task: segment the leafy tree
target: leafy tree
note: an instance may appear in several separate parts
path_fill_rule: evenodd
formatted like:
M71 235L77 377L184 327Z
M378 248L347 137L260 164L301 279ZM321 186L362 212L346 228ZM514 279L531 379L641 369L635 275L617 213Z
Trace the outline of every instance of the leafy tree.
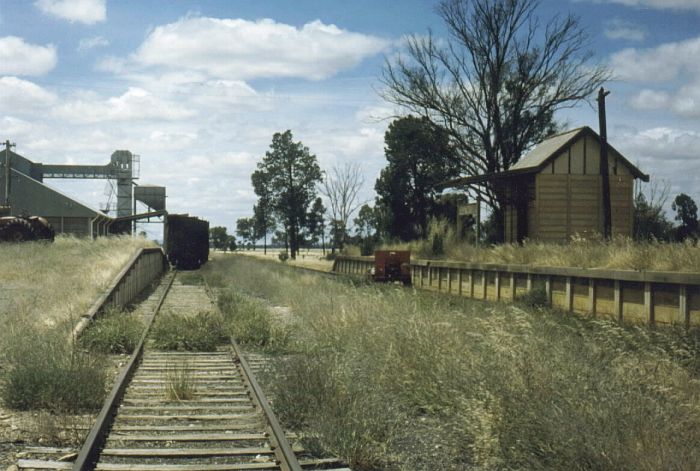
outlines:
M691 238L697 241L698 231L697 205L691 197L683 193L677 195L672 204L672 208L676 213L675 220L680 222L680 224L676 229L676 239L682 241Z
M380 215L376 208L365 204L358 210L358 215L354 220L356 236L360 239L360 243L362 255L371 255L375 247L379 240L379 233Z
M228 250L232 251L232 252L236 250L237 249L237 245L236 240L234 236L228 236L227 240L227 244Z
M385 154L389 164L382 170L375 186L378 196L378 205L386 208L386 231L390 237L396 237L405 241L426 236L429 219L434 209L438 192L436 188L437 184L458 175L460 163L454 148L449 141L449 134L445 129L432 123L429 119L409 116L392 121L385 135Z
M320 238L322 242L323 253L325 254L325 215L326 210L320 197L315 199L307 218L307 228L310 245L314 245L317 244Z
M245 242L252 245L255 250L255 242L256 240L254 230L254 218L239 218L236 222L236 234Z
M209 229L209 236L210 244L213 248L222 250L226 250L227 246L227 242L228 236L226 227L221 226L217 226Z
M331 171L326 174L321 191L329 200L331 219L337 222L336 226L338 238L337 243L338 247L342 250L347 238L347 228L349 219L361 203L358 199L358 194L364 183L364 178L360 167L356 164L346 164L339 167L334 167Z
M273 208L271 198L270 183L268 179L268 175L260 170L255 170L251 177L254 190L258 198L257 204L253 206L254 214L254 228L256 235L256 239L263 238L263 247L265 255L267 250L267 237L269 233L274 232L276 224L274 219Z
M558 16L543 24L535 13L539 0L442 0L437 11L447 27L450 37L445 40L434 38L432 34L411 36L408 40L407 55L385 65L383 77L386 99L445 127L458 149L462 172L468 176L505 171L518 161L526 150L552 133L557 128L553 117L557 110L573 106L591 96L609 77L609 72L602 66L589 65L588 39L573 15ZM472 189L496 212L494 220L502 226L502 209L505 205L504 196L496 193L492 183Z
M340 220L335 219L331 219L329 222L330 235L331 251L333 253L335 253L336 248L340 247L340 246L345 239L347 235L345 229L345 227Z
M258 170L267 184L270 205L285 229L291 258L295 258L300 246L300 233L306 222L309 206L316 197L316 186L321 180L321 172L315 156L300 142L293 142L292 132L288 130L283 133L275 133L269 150L258 164Z

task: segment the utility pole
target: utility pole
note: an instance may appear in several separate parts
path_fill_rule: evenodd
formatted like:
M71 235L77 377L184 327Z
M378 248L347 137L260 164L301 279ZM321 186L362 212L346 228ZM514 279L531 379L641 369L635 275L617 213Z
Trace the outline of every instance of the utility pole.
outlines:
M8 140L5 140L5 151L4 174L4 205L10 207L10 195L11 173L11 157L10 148L16 146Z
M597 99L598 106L600 137L600 172L602 183L603 223L603 233L605 240L610 240L612 233L612 225L609 176L608 151L606 121L605 98L611 91L605 91L602 86L599 91Z

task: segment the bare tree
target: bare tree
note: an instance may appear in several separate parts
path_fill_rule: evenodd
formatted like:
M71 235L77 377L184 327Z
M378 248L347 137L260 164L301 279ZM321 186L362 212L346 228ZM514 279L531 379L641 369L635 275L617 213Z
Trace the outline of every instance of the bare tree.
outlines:
M343 248L347 235L347 228L348 222L352 214L361 206L362 202L358 198L359 192L364 184L364 177L358 164L353 164L347 163L342 166L337 166L325 175L320 191L328 199L331 216L331 221L335 221L337 228L339 248Z
M536 12L539 0L442 0L437 10L447 26L450 38L442 42L431 35L408 37L408 53L394 62L387 60L382 79L386 86L384 98L430 119L448 129L462 157L463 173L468 176L500 172L509 169L527 149L555 131L554 113L559 109L571 107L588 98L611 75L604 67L588 65L593 53L587 51L587 38L574 16L556 17L542 26ZM499 216L505 202L503 194L498 196L492 183L474 190Z

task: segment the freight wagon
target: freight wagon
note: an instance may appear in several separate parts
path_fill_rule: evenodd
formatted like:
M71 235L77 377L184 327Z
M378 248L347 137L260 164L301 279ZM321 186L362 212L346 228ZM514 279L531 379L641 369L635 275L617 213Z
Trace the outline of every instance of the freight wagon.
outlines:
M208 261L209 249L209 222L186 214L168 214L165 221L164 236L164 245L166 254L170 263L178 269L191 270L199 268Z

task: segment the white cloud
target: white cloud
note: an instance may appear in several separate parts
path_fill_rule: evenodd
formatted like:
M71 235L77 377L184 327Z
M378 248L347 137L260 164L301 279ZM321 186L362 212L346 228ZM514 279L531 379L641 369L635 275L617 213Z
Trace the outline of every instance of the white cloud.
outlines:
M96 36L89 38L84 38L80 40L77 50L81 52L85 51L99 47L107 47L110 43L108 40L101 36Z
M700 59L700 36L682 41L662 44L656 47L644 49L627 48L611 56L610 64L618 78L632 82L664 84L663 90L643 89L631 98L630 103L633 108L643 110L668 110L684 118L700 118Z
M27 43L21 38L13 36L0 37L0 74L5 75L42 75L54 68L57 61L56 51L54 45L40 46Z
M11 140L20 140L31 134L33 126L30 122L11 116L6 116L0 119L0 129L2 129L6 136L11 138Z
M682 41L666 43L652 48L643 49L627 48L612 55L610 63L617 77L621 79L637 82L662 82L674 79L684 72L700 75L700 36Z
M594 3L614 3L641 8L661 9L682 10L700 10L700 0L598 0Z
M56 108L53 114L57 117L67 119L75 123L92 123L117 120L178 120L190 117L194 115L193 111L174 103L163 100L140 88L131 87L123 95L105 100L96 99L90 94L84 99L78 99L66 102Z
M682 87L675 93L645 89L633 97L630 102L633 108L640 110L669 110L682 117L692 119L700 118L700 82L696 82Z
M683 192L694 198L699 198L698 189L700 182L700 160L698 150L700 146L700 132L693 130L686 130L662 126L640 130L629 129L614 138L615 145L626 157L639 166L641 170L651 176L652 181L665 181L670 183L671 196Z
M698 159L698 149L700 149L700 132L676 129L668 127L657 127L635 132L628 132L619 138L621 152L633 160L639 158L660 170L663 166L667 166L671 161L690 161L700 168L700 159ZM677 168L672 168L671 172L677 172ZM626 148L626 152L621 150Z
M70 22L78 22L90 25L99 22L106 21L106 0L38 0L33 4L42 12Z
M0 77L0 101L4 108L12 110L19 113L36 110L34 109L48 106L56 102L56 96L37 85L32 82L11 76Z
M149 35L136 52L127 59L111 58L103 63L101 67L114 71L124 72L135 67L162 67L179 70L187 69L204 73L210 77L231 80L244 80L253 78L296 77L318 80L330 77L342 70L353 67L365 58L379 53L390 45L389 40L344 30L334 25L327 25L318 20L306 24L300 28L266 19L253 22L241 19L223 19L199 17L187 17L173 23L156 27Z
M648 110L657 109L667 107L671 100L670 94L664 91L657 91L648 89L644 89L633 97L630 102L635 109Z
M607 38L612 39L621 39L631 41L642 41L646 36L646 30L639 25L620 19L613 19L605 23L605 28L604 33Z

